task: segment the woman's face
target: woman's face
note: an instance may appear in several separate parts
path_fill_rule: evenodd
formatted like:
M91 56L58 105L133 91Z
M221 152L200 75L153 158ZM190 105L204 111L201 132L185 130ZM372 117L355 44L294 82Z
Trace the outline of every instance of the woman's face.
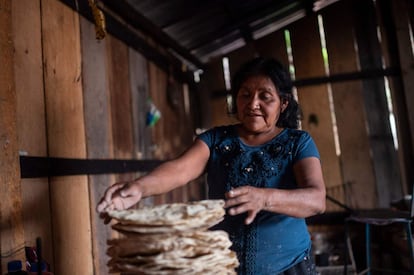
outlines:
M266 76L253 76L247 79L242 84L237 94L236 102L237 106L237 117L246 130L256 133L261 133L273 130L276 126L276 123L279 118L281 112L286 108L287 104L286 101L282 103L275 86L271 79Z

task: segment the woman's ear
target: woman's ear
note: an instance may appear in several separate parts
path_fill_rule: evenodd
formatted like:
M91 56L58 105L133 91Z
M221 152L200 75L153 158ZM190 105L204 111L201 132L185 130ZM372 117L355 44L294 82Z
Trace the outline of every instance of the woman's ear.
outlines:
M282 102L281 107L281 113L283 113L287 107L289 103L288 100L284 99Z

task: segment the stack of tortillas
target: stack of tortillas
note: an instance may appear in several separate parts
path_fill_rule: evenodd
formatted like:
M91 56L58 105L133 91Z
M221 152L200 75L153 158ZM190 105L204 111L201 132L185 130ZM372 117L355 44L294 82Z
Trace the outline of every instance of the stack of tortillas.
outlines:
M112 272L119 272L123 274L155 274L159 275L180 274L194 275L199 274L236 274L235 269L239 264L235 253L230 250L231 243L226 232L219 230L207 230L212 226L220 222L224 216L224 200L204 200L196 202L166 204L150 207L143 207L138 209L108 212L109 216L116 220L112 228L122 233L120 238L108 240L108 254L110 258L109 265Z

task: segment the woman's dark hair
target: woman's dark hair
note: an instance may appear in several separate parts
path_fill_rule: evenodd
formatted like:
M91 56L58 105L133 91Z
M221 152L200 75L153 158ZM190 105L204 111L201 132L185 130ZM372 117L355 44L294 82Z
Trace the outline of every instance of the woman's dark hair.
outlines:
M293 86L289 72L284 67L280 62L272 58L257 57L243 64L240 68L234 75L232 81L232 90L231 90L233 102L236 102L237 96L241 86L249 77L256 76L266 76L270 78L276 87L282 102L289 102L283 113L281 113L276 125L276 126L284 128L292 128L297 129L299 125L300 113L299 106L293 95L292 90ZM237 113L237 107L234 103L233 109L233 113Z

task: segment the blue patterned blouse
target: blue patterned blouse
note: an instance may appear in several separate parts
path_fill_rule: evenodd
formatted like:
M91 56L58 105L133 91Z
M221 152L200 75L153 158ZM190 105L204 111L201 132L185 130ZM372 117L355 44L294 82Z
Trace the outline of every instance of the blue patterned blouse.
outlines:
M317 148L312 138L307 132L294 129L285 129L277 136L267 143L259 146L251 146L244 144L238 136L235 125L215 127L201 134L198 138L205 142L210 149L210 156L207 168L207 176L210 199L224 199L224 193L235 187L250 185L256 187L288 189L293 189L297 187L293 171L293 166L295 162L307 157L320 157ZM233 244L232 249L237 253L240 264L237 274L277 274L291 267L304 259L310 252L311 243L305 220L301 218L295 218L280 214L265 211L261 211L250 225L244 225L245 214L234 216L226 215L225 220L213 229L221 229L227 231Z

